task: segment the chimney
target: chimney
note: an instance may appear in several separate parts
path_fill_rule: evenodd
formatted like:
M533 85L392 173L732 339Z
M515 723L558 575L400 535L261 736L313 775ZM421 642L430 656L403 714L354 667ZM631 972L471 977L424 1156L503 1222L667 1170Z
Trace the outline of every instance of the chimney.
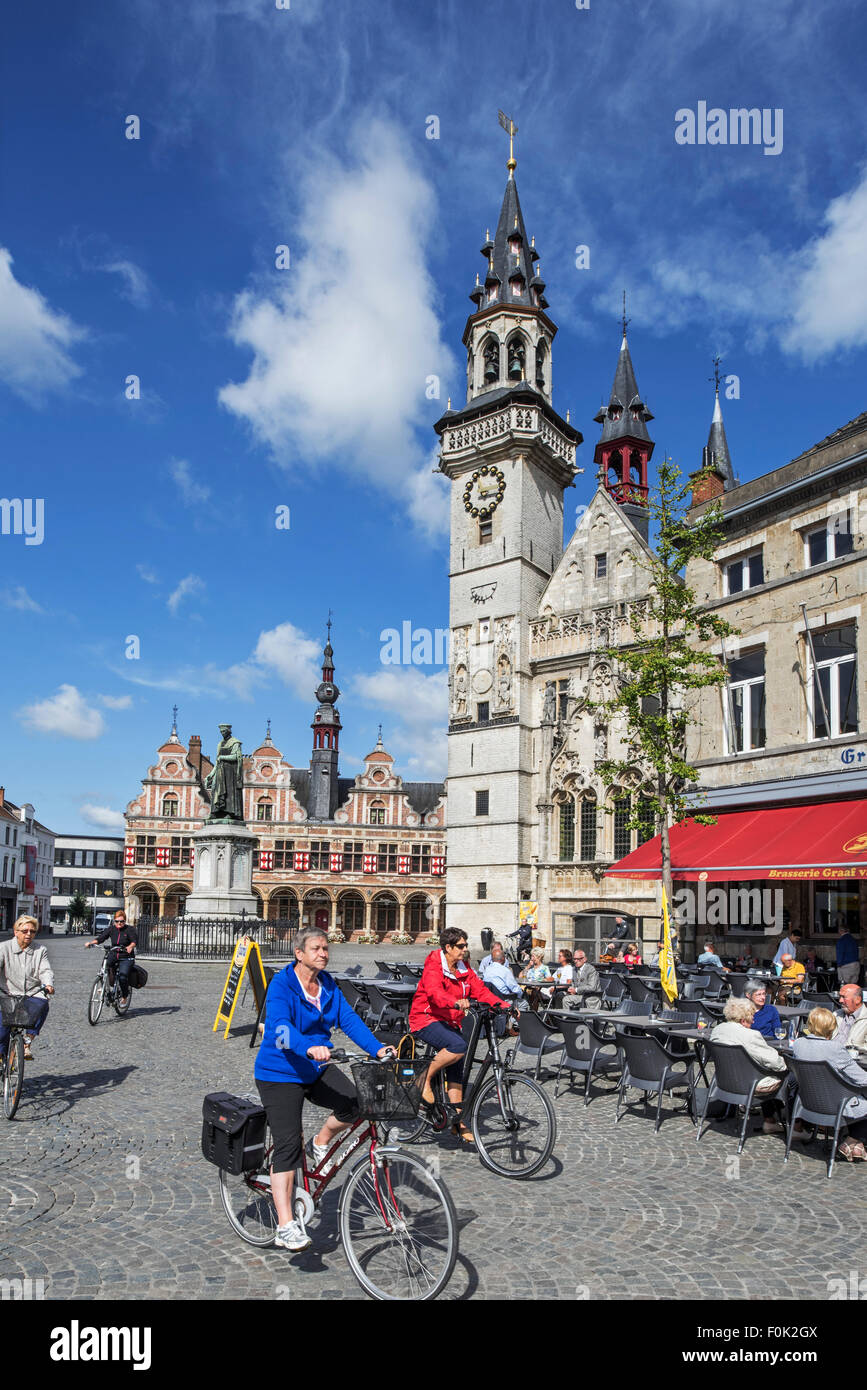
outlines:
M724 479L722 474L715 470L708 473L693 485L691 505L694 507L722 496L725 490Z
M4 807L5 793L5 788L0 785L0 808Z
M188 760L195 770L197 775L201 776L201 757L202 759L201 747L202 741L200 736L196 735L191 735L189 742Z

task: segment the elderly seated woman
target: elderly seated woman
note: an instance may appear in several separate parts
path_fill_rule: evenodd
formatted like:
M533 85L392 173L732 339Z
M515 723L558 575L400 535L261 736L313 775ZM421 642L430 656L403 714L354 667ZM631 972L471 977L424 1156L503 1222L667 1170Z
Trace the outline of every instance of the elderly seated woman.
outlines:
M780 1015L776 1007L768 1002L766 981L760 978L748 978L744 988L744 997L755 1005L755 1011L750 1028L767 1038L775 1038L777 1029L782 1027Z
M723 1022L715 1026L710 1035L711 1041L727 1045L736 1045L745 1049L753 1061L769 1074L757 1084L756 1093L761 1103L764 1133L782 1133L784 1128L779 1119L779 1103L769 1098L780 1090L786 1067L785 1061L765 1040L761 1033L752 1028L756 1012L755 1005L746 998L731 997L725 1004Z
M518 978L521 983L539 985L552 982L553 977L544 961L544 950L535 947L531 952L529 964L525 971ZM528 992L528 999L530 1007L534 1011L538 1009L542 992L540 988Z
M834 1037L838 1021L828 1009L814 1008L806 1019L810 1035L797 1038L793 1045L793 1054L796 1060L823 1060L830 1064L842 1079L858 1085L867 1085L867 1070L860 1066L840 1040ZM853 1098L847 1102L844 1112L849 1136L838 1144L838 1154L849 1161L867 1159L867 1150L864 1142L867 1138L867 1096Z

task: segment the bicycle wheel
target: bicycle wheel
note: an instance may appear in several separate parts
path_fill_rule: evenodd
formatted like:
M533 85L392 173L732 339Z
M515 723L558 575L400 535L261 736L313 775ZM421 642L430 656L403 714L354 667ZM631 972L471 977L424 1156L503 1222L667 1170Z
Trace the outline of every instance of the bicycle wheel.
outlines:
M232 1227L244 1241L259 1248L272 1245L278 1227L277 1214L272 1202L270 1168L273 1145L270 1130L266 1130L264 1159L262 1165L252 1173L234 1175L220 1169L220 1195L225 1212Z
M3 1105L5 1117L10 1120L14 1117L20 1101L22 1089L24 1069L24 1040L21 1032L14 1032L8 1036L3 1071Z
M499 1079L494 1074L484 1083L473 1108L471 1123L480 1158L487 1167L499 1175L519 1179L529 1178L542 1168L552 1153L556 1138L556 1122L552 1104L542 1087L531 1078L515 1071L503 1071Z
M453 1201L446 1187L432 1175L425 1163L415 1155L399 1152L377 1153L374 1167L366 1156L353 1167L342 1192L339 1213L340 1234L350 1268L364 1290L379 1301L436 1299L451 1277L458 1251L458 1225Z
M102 1011L105 994L105 977L101 975L96 979L92 988L88 1004L88 1021L94 1027L97 1023Z

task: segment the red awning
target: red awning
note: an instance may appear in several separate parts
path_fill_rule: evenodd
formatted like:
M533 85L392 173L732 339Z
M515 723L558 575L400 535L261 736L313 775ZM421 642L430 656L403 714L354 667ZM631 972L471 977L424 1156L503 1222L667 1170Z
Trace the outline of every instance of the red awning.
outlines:
M691 819L672 827L670 834L673 879L716 882L745 879L782 880L867 878L867 800L856 800L721 813L715 825L700 825ZM643 880L661 878L661 847L658 835L606 870L606 875Z

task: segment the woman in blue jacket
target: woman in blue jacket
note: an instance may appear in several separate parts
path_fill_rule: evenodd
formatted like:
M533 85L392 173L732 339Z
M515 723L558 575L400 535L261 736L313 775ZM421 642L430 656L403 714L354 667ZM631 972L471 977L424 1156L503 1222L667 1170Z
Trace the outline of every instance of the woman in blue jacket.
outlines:
M358 1105L354 1085L338 1066L329 1066L332 1030L337 1027L372 1057L383 1058L394 1050L381 1045L346 1001L332 977L325 970L329 957L328 937L318 928L303 928L295 939L296 966L289 966L272 979L267 994L264 1037L256 1058L254 1075L274 1141L270 1184L279 1224L274 1244L292 1251L300 1251L312 1244L304 1226L293 1218L292 1197L295 1170L302 1154L302 1109L305 1098L332 1112L313 1140L314 1163L318 1165L341 1132L358 1116Z

